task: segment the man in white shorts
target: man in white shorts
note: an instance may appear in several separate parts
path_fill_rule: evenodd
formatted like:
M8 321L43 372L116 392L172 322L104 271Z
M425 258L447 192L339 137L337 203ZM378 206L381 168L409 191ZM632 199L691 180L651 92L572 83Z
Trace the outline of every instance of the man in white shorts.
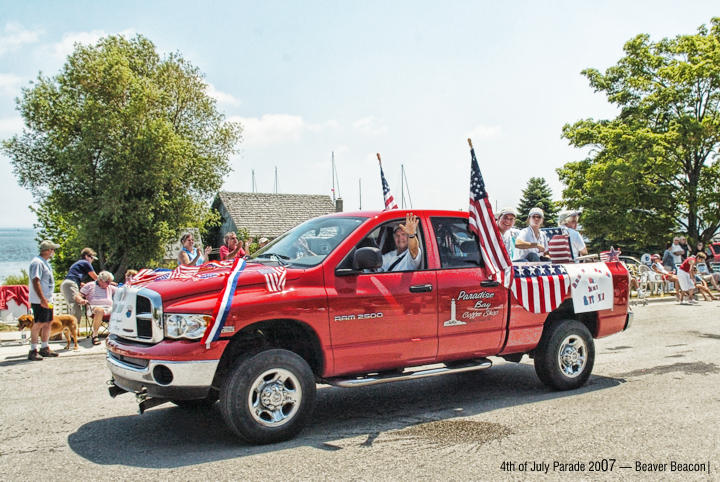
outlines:
M97 276L97 280L89 283L83 286L75 298L76 303L83 305L88 305L91 307L93 319L92 334L92 343L96 345L100 344L98 334L98 330L102 322L104 316L110 314L112 306L112 299L118 287L111 284L114 279L112 273L105 271L101 271Z

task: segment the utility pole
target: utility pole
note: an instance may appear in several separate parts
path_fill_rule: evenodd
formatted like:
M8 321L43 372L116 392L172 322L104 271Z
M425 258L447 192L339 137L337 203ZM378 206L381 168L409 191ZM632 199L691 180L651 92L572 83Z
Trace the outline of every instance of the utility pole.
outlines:
M401 209L405 209L404 189L404 166L405 165L401 164Z
M253 193L256 193L256 184L255 173L254 169L251 170L252 176L252 182L251 189Z
M362 210L362 180L363 179L359 178L359 210Z
M335 204L336 200L335 179L336 175L335 174L335 166L334 151L332 151L331 154L332 161L331 165L332 187L333 204Z
M277 166L275 166L275 172L274 189L274 193L277 194L278 192L278 173Z

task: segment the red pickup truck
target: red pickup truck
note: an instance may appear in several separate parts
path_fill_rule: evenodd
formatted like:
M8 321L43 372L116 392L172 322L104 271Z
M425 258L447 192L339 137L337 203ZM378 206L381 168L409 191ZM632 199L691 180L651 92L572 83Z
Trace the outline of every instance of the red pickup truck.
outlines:
M419 220L417 234L420 262L412 271L382 270L383 255L395 250L393 231L404 220L408 211L394 210L381 212L339 213L312 219L296 227L249 257L229 303L229 312L218 339L207 344L199 341L213 320L211 314L228 278L229 267L219 267L203 278L158 281L120 289L115 297L107 346L107 362L112 375L110 395L134 392L143 410L168 401L188 407L220 403L220 410L229 428L251 443L269 443L291 438L303 428L312 413L318 383L352 387L490 368L490 355L518 363L525 353L532 357L539 380L554 389L567 390L584 385L594 365L594 340L629 328L632 313L628 310L628 272L620 262L597 263L609 280L612 300L611 308L594 311L575 309L570 292L564 292L551 312L535 313L523 307L510 289L487 277L466 212L431 210L414 211ZM273 276L281 271L283 280Z

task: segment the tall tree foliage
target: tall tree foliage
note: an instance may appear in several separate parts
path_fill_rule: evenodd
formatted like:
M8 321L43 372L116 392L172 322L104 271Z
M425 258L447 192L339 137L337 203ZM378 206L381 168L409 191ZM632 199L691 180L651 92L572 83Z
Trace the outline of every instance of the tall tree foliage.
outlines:
M552 226L556 224L557 208L555 204L552 200L552 192L545 179L540 177L531 177L528 182L527 187L523 190L522 195L517 208L517 219L516 223L518 227L525 227L527 224L527 218L530 210L534 207L538 207L543 209L545 218L544 223L545 226Z
M683 231L693 240L708 240L720 229L720 164L717 159L720 142L720 18L713 18L709 29L701 25L696 35L683 35L654 42L644 33L625 43L625 56L603 74L593 68L582 71L596 92L602 92L619 110L617 117L610 120L583 120L563 127L563 135L575 147L589 148L589 158L566 164L557 172L565 186L563 196L565 204L584 208L583 225L589 237L604 238L610 243L640 247L659 247L672 231Z
M35 194L41 232L50 234L63 245L65 264L75 258L84 244L99 251L101 267L122 274L127 267L137 267L159 262L163 246L183 226L204 225L209 214L207 201L222 185L222 176L229 171L228 159L241 137L240 125L226 121L206 92L206 84L200 71L176 53L161 58L152 42L140 35L128 40L121 36L108 36L92 46L77 45L59 73L51 77L40 76L18 99L18 108L25 122L23 134L3 142L4 151L10 156L19 182Z

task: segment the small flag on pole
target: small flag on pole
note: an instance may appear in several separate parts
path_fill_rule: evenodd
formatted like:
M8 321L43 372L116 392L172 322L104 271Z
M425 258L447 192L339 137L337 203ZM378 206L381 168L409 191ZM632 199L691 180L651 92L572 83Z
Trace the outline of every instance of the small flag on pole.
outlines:
M382 187L383 191L384 201L385 206L384 210L398 209L398 205L395 203L394 198L391 193L389 186L383 172L380 155L378 152L377 157L379 162Z

